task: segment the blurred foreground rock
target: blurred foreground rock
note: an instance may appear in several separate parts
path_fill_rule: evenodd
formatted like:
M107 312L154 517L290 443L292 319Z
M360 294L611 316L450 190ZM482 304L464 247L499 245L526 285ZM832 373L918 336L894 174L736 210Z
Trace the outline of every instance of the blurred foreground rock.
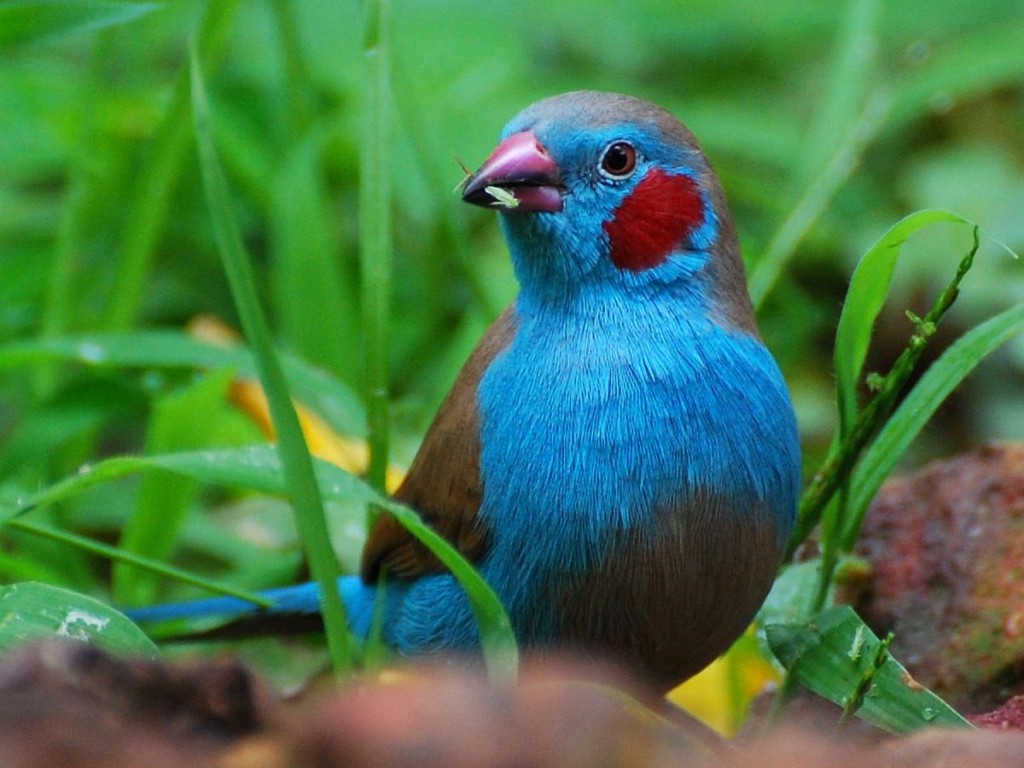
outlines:
M83 643L44 644L16 651L0 659L0 765L4 768L90 768L104 766L162 768L195 765L237 743L239 739L268 728L270 700L247 671L235 664L200 664L176 666L148 660L121 661Z
M867 514L858 552L871 563L871 585L855 607L878 634L895 633L892 653L908 666L915 678L964 712L983 713L995 709L1015 695L1024 694L1024 444L994 445L948 460L933 463L918 472L887 482Z
M322 690L299 704L274 700L243 670L232 663L174 666L152 661L120 662L82 644L28 648L0 659L0 764L5 768L63 768L205 766L212 768L441 768L525 766L531 768L664 768L683 766L702 768L790 768L794 766L928 768L969 765L973 768L1024 766L1024 733L979 731L929 732L878 743L837 734L833 729L812 730L787 727L766 735L710 748L705 740L693 740L669 718L659 717L623 692L632 686L620 676L605 675L605 682L584 682L577 676L591 667L547 663L527 670L520 686L492 687L478 676L449 669L415 668L383 681Z

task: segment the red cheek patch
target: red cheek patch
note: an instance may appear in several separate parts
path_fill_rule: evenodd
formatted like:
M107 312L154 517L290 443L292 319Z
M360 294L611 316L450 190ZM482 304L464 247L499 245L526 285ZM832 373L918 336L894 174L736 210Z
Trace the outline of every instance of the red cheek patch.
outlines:
M671 174L652 169L615 211L611 219L602 225L610 240L611 258L616 267L638 272L657 266L705 220L704 206L695 180L687 176Z

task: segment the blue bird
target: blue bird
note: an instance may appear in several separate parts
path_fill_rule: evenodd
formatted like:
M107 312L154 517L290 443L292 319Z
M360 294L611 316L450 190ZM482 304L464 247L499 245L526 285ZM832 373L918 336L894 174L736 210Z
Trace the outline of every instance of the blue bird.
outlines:
M414 508L480 570L505 605L520 643L525 649L565 649L622 660L667 687L694 674L725 650L750 622L774 580L792 526L800 480L800 451L793 409L779 369L758 335L735 230L722 188L692 133L669 113L645 101L611 93L573 92L536 102L507 123L499 146L462 188L463 200L498 211L521 292L481 339L444 401L396 498ZM378 519L365 545L360 576L343 577L338 584L356 633L368 632L379 574L390 575L382 636L399 654L416 655L474 648L479 641L469 603L453 576L392 517ZM137 620L254 612L315 614L319 606L314 584L267 591L275 606L263 612L230 597L132 611Z

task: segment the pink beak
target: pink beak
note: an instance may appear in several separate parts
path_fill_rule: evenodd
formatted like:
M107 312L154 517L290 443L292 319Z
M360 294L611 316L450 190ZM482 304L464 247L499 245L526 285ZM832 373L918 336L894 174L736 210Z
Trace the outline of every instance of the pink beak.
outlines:
M528 130L511 135L502 141L474 175L467 180L462 195L464 201L485 207L497 208L510 212L557 212L563 209L563 188L559 167L532 131Z

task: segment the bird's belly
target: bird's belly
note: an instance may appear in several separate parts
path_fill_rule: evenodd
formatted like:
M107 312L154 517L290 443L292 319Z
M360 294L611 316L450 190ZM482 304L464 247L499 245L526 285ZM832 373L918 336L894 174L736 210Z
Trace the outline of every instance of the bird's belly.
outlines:
M694 674L723 652L751 621L772 585L781 557L774 515L764 508L734 509L736 501L699 495L688 507L658 510L644 529L610 536L595 568L574 576L562 575L550 583L549 599L563 607L552 640L558 644L623 660L646 672L656 682L671 686Z

